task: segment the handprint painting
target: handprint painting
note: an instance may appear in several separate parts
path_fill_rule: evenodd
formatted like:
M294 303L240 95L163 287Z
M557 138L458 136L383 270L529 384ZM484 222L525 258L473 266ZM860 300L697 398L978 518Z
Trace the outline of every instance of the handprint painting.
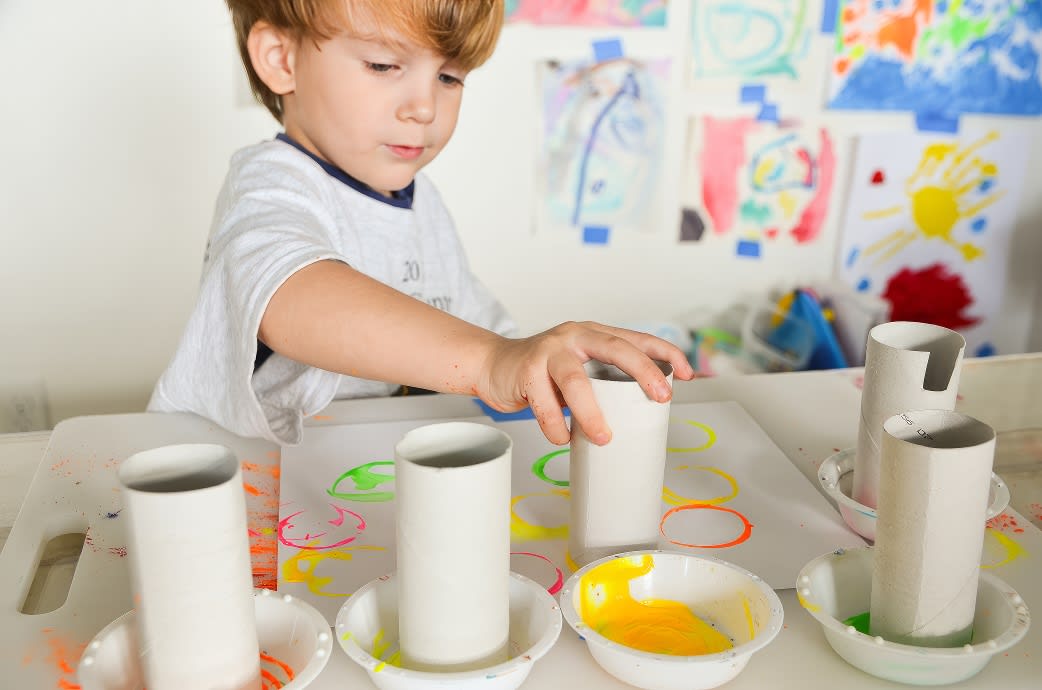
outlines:
M958 330L966 336L969 355L983 355L997 352L996 327L1005 289L1010 242L1027 159L1028 142L1013 135L987 130L946 137L904 133L869 135L859 138L839 258L841 279L861 291L882 296L892 304L891 319L927 322Z
M664 60L645 62L626 58L594 63L570 63L548 62L543 67L543 143L540 164L540 197L543 201L540 226L551 228L601 226L640 229L651 224L650 213L659 190L665 112L662 97L669 62Z
M839 0L832 71L830 107L841 109L902 110L951 117L964 113L1035 115L1042 113L1042 86L1039 69L1042 46L1042 0Z

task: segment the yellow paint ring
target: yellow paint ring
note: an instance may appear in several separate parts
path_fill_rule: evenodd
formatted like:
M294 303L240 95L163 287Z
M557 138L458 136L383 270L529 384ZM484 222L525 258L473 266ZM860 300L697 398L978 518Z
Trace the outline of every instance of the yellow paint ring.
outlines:
M684 420L684 423L702 430L707 434L707 440L702 446L694 447L667 447L667 451L676 453L687 452L700 452L708 449L716 443L717 437L715 431L707 425L693 420Z

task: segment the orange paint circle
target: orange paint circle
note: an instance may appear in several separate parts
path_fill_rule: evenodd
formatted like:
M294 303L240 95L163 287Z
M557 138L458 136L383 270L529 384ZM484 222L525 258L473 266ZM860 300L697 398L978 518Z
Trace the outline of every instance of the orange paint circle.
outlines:
M694 503L675 507L665 513L660 522L660 533L674 545L690 548L727 548L743 543L751 536L753 526L744 515L735 510L721 506L701 503ZM736 516L742 521L744 528L741 534L734 540L724 543L709 545L690 544L670 539L665 532L665 524L673 514L683 511L696 509L703 510L715 510L732 514Z

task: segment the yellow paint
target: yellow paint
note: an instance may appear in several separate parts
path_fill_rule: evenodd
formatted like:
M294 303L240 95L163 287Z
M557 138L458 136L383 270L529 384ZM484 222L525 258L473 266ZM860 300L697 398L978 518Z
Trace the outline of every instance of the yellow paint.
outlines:
M1004 559L996 563L981 565L981 569L994 569L1005 565L1023 556L1028 554L1021 545L1003 533L989 528L985 533L994 537L1005 550L1006 554Z
M576 563L568 550L566 550L565 554L565 558L566 564L572 573L574 573L580 569L577 563Z
M401 661L401 652L397 650L386 659L382 658L390 647L390 643L384 641L384 630L380 629L373 638L371 655L382 662L374 667L374 672L380 672L388 665L400 667Z
M784 219L788 221L794 218L798 204L798 198L790 192L786 191L782 191L778 195L777 199L782 209Z
M901 228L890 233L867 248L865 255L879 254L877 261L886 261L917 239L940 240L957 250L967 263L984 256L984 248L970 242L960 243L953 235L960 222L969 220L1002 197L1003 191L992 193L974 204L969 204L968 195L975 193L984 181L997 175L1000 169L994 162L983 160L977 150L999 138L998 131L993 131L961 149L954 143L935 143L924 148L917 168L905 182L905 192L909 200L908 213L916 226L915 230ZM906 209L900 205L863 213L863 219L873 220L904 213Z
M316 574L319 564L328 559L344 561L349 561L353 559L353 551L386 551L386 548L378 546L355 546L332 550L301 549L283 563L281 571L283 582L304 583L312 594L328 597L346 597L351 593L333 593L324 591L325 587L333 581L333 577L323 577Z
M582 619L593 630L612 641L634 649L652 653L685 656L712 654L732 648L733 644L726 636L693 614L687 606L680 602L658 599L636 600L630 595L629 582L652 571L655 562L650 554L636 558L618 558L600 565L584 575L580 581L580 602Z
M557 495L567 499L571 496L568 490L555 489L548 492L541 492L519 495L512 498L510 504L510 529L513 538L520 541L532 541L552 539L566 539L568 535L568 524L550 527L532 524L527 522L517 515L515 508L520 501L535 496L548 496Z
M749 639L750 641L754 639L756 635L756 631L750 605L748 598L743 593L742 597L743 603L743 609L749 632Z
M740 491L736 481L732 476L721 470L715 467L699 466L690 467L686 465L682 465L675 468L677 470L695 469L707 471L718 475L728 482L731 487L731 493L726 495L704 500L681 496L673 491L668 486L663 486L663 500L667 503L675 506L684 505L690 503L696 503L712 505L718 505L726 502L736 497Z
M799 602L801 606L809 611L816 612L822 611L820 606L809 601L804 598L797 588L797 597Z
M705 424L691 420L684 420L684 423L702 430L707 434L707 440L702 446L694 447L668 447L667 451L676 453L683 452L698 452L706 450L714 445L716 441L716 433L712 428Z

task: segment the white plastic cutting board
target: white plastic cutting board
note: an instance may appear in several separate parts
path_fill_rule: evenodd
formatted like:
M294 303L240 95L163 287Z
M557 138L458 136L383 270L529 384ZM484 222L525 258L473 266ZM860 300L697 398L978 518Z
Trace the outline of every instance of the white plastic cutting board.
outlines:
M120 516L122 505L116 474L119 462L138 451L168 444L201 442L226 444L241 460L264 464L277 464L277 447L267 442L238 437L196 416L176 414L133 414L74 418L58 424L54 431L0 558L0 684L2 688L75 690L75 665L87 643L106 625L132 607L129 568L125 552L125 521ZM71 532L87 533L87 539L78 562L66 602L57 610L37 616L20 613L40 556L49 539Z

